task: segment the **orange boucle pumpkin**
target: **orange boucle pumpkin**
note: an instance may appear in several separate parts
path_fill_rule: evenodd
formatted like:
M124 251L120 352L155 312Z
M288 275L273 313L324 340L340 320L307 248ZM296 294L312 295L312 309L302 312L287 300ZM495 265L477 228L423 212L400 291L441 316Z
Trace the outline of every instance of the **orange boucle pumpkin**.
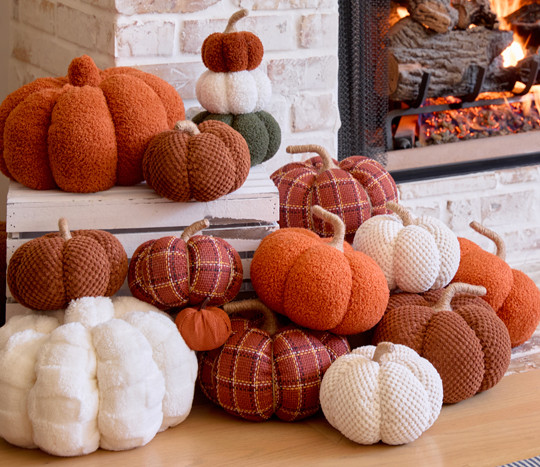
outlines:
M65 219L59 219L59 233L52 233L26 242L17 249L10 260L7 273L8 286L14 298L25 307L44 311L65 308L72 299L91 296L112 296L119 290L125 279L128 266L127 255L121 243L109 232L98 230L79 230L70 232Z
M259 38L255 34L245 31L236 32L236 24L239 20L248 15L248 10L243 9L236 12L231 16L223 33L214 33L207 37L204 41L201 48L201 54L204 65L213 72L223 73L230 72L235 72L247 70L252 70L258 67L262 60L264 52L263 46Z
M430 361L440 374L443 383L444 403L455 403L466 399L497 384L504 375L510 363L511 349L508 331L489 304L477 296L485 293L485 288L461 283L453 283L443 290L435 291L420 295L405 293L392 295L383 318L376 327L373 340L374 344L385 341L408 346Z
M89 56L84 55L71 61L66 78L41 78L20 88L6 97L0 108L0 169L6 176L30 188L43 190L57 188L71 192L94 192L108 189L115 185L132 185L142 181L142 158L149 140L156 134L172 127L176 121L185 117L183 101L173 87L158 77L129 67L115 67L100 71Z
M472 222L470 226L476 231L489 238L496 244L497 250L496 254L489 253L481 248L475 243L465 238L459 238L461 249L461 257L459 267L452 282L464 282L484 286L488 292L484 298L494 309L509 331L512 347L520 346L531 337L540 322L540 291L534 281L521 271L511 268L505 261L506 251L504 242L498 234L476 222Z
M329 330L337 334L356 334L372 328L381 319L389 299L389 291L384 274L378 265L367 255L355 251L344 240L345 226L339 217L326 211L319 206L313 206L313 213L333 226L335 234L331 241L324 240L309 230L297 228L284 228L272 233L263 239L256 251L252 260L250 274L254 289L261 300L273 310L287 316L296 323L307 328L319 330Z
M189 121L181 121L176 124L174 129L156 135L151 141L144 156L143 163L144 176L147 182L159 195L178 202L186 202L192 199L203 202L217 199L240 188L248 176L250 168L250 154L246 141L238 132L228 125L219 121L209 120L197 125Z

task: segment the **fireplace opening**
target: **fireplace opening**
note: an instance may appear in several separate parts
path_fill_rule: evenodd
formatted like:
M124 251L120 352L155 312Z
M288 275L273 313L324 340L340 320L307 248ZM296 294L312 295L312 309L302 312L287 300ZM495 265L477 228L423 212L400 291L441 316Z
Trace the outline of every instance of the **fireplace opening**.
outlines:
M398 181L426 178L506 167L540 163L540 82L539 63L540 27L540 5L538 1L520 0L376 0L372 2L340 1L340 46L339 99L342 127L338 136L340 158L355 154L369 155L383 163Z

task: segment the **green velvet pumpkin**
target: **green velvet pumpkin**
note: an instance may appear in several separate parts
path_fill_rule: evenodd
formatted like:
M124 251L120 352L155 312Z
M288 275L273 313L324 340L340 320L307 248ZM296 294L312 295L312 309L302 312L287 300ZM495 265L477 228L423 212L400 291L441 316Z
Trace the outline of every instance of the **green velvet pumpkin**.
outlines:
M250 152L251 160L251 166L255 166L272 158L276 153L281 143L281 131L278 123L268 112L262 111L244 114L214 114L207 111L203 111L192 118L193 123L199 124L206 120L219 120L229 125L241 134L246 141Z

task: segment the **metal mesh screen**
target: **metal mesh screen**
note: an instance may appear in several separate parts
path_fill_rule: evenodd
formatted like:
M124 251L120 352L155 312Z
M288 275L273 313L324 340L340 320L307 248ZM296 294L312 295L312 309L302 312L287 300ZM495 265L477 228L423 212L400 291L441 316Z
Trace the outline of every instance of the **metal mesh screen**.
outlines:
M339 72L338 101L340 110L341 126L338 135L338 153L340 159L353 155L364 155L377 160L385 166L386 162L384 125L388 110L388 101L386 94L388 87L388 72L385 45L385 38L389 28L390 0L339 0Z

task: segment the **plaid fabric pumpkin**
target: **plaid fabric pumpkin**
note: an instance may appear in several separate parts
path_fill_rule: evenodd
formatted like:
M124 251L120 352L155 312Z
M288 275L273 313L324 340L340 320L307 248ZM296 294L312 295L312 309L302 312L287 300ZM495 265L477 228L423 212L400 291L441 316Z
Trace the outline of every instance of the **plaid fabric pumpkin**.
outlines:
M244 318L238 316L231 319L232 333L223 346L217 349L199 354L199 383L205 395L213 402L231 414L252 421L265 421L274 414L283 421L296 421L307 417L319 411L319 390L324 373L335 359L349 352L350 348L345 338L323 331L313 331L293 326L285 326L272 336L267 332L258 328L261 320Z
M240 289L243 279L243 269L239 254L230 244L223 239L207 235L193 235L197 229L209 226L207 222L202 226L196 223L186 229L181 237L169 236L145 242L136 249L129 266L128 275L128 284L133 296L164 310L172 308L199 304L209 297L208 305L220 306L234 299Z
M390 213L385 207L387 201L398 201L398 193L394 179L380 163L367 157L359 156L351 156L339 162L332 159L323 147L313 145L304 146L288 146L287 153L317 152L321 155L311 158L304 162L295 162L287 164L273 173L271 177L279 192L280 202L280 227L299 227L311 230L323 237L329 237L333 235L332 227L321 220L311 216L311 207L318 204L328 211L339 216L346 225L346 240L351 242L358 227L365 221L374 215Z

